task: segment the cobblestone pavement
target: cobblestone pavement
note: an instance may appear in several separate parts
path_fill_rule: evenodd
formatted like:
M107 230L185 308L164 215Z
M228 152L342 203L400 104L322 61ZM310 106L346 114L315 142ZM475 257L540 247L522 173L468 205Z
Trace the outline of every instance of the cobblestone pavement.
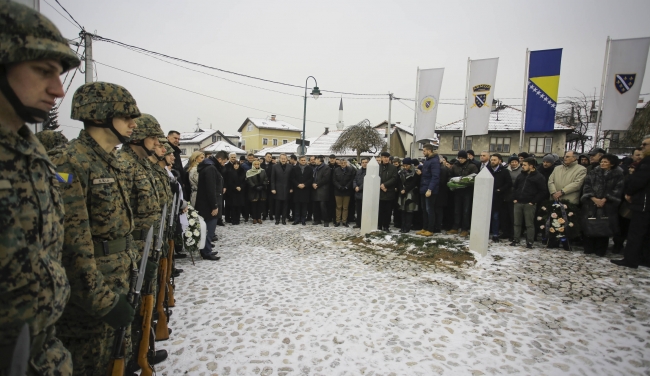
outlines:
M177 264L186 271L177 281L176 303L170 325L174 330L169 341L157 343L170 352L170 358L156 368L160 375L480 375L507 374L536 375L650 375L650 269L631 270L617 267L604 258L557 250L516 248L492 244L487 257L470 267L434 268L389 255L372 255L354 250L354 245L344 238L358 234L358 229L315 226L277 226L269 221L261 225L218 226L220 262L197 261L194 267L187 258Z

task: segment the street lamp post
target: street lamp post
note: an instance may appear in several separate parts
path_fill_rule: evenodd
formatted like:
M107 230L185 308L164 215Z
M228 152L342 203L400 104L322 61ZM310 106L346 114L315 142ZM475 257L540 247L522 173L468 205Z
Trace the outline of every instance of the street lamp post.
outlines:
M316 99L321 95L320 91L317 84L317 80L312 76L308 76L306 80L305 86L304 103L303 126L302 137L302 142L301 155L306 155L306 147L305 143L306 139L306 116L307 94L307 84L310 77L315 81L315 86L310 94Z

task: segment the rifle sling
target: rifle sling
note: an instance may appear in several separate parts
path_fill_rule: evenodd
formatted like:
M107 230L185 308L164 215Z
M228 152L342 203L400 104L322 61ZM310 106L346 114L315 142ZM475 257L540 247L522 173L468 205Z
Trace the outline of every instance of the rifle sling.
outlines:
M132 241L130 236L125 237L107 241L94 241L94 257L102 257L126 251L129 247Z

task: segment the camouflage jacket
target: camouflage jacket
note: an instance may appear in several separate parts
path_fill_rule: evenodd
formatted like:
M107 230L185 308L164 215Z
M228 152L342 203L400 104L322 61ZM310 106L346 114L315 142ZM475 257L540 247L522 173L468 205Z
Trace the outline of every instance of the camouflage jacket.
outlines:
M23 323L28 323L32 342L55 324L62 314L70 295L70 287L61 260L61 250L63 242L63 207L59 193L53 186L57 185L54 167L46 155L45 149L27 127L23 126L17 134L0 127L0 348L13 347ZM31 365L44 374L52 374L63 366L71 367L71 359L60 341L50 341L39 351L31 354ZM44 359L43 353L48 358L58 358L58 364L48 364ZM3 357L10 357L10 352L0 351Z
M59 185L65 207L65 233L62 259L72 288L70 301L62 320L68 324L66 334L70 335L69 330L75 331L75 320L88 315L95 318L100 318L110 311L117 302L117 295L128 292L128 276L137 258L136 249L130 235L134 227L133 214L129 204L128 180L125 176L125 164L118 159L115 152L107 153L99 145L86 131L82 130L77 139L71 142L57 154L51 157L57 168L57 172L65 182ZM127 238L127 251L99 257L95 256L95 243ZM60 331L63 337L64 328Z
M156 185L156 181L151 170L151 166L148 160L137 155L130 145L123 145L117 155L127 166L125 173L127 179L125 182L127 186L127 190L130 194L130 205L133 211L134 218L135 230L141 230L148 231L151 226L154 225L154 234L158 228L162 209L159 203L158 189Z
M157 190L159 197L159 205L162 210L167 203L167 211L165 221L166 228L169 226L169 215L172 208L172 202L173 198L169 181L169 177L166 170L155 163L149 162L152 167L152 174L155 178ZM165 236L163 243L163 256L166 257L168 249L167 239ZM167 228L164 233L167 234Z

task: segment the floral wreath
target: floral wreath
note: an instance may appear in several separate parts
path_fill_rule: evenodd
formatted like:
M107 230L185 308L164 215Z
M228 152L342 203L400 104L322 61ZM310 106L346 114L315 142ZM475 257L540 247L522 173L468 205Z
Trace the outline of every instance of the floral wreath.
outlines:
M558 240L577 238L580 234L580 223L577 206L566 200L556 201L547 200L541 204L536 220L536 229L543 234L544 238L550 240L554 238Z
M188 203L188 207L187 216L189 225L187 229L183 232L184 242L185 247L188 251L193 252L198 251L198 245L200 242L201 236L201 232L200 217L197 211Z

